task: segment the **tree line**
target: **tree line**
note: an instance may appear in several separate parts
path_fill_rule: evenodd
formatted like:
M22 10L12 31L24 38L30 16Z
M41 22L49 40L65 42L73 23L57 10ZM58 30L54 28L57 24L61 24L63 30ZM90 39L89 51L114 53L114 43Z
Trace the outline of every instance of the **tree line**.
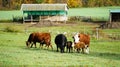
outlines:
M8 9L6 10L11 9L20 9L21 5L21 4L25 3L23 4L39 4L44 3L42 4L46 3L50 4L59 3L66 3L69 5L67 6L71 8L86 7L95 7L110 6L120 6L120 0L0 0L0 9Z

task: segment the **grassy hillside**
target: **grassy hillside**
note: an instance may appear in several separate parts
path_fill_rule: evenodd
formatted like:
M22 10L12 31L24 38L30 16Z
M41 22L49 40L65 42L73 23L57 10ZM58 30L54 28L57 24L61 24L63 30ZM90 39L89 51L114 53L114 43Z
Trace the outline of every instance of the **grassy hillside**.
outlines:
M104 20L108 20L109 18L109 10L112 9L120 9L120 7L116 7L112 6L113 7L102 7L88 8L73 8L69 9L69 11L67 12L69 12L68 16L84 16L89 17L96 18Z
M84 30L84 28L87 32L91 32L92 31L86 29L92 29L93 26L95 26L95 25L91 25L82 23L78 24L60 26L44 27L31 27L27 28L27 31L25 32L26 27L27 27L31 24L8 24L0 23L0 67L7 67L19 66L30 67L28 66L37 67L41 66L46 67L50 66L55 67L60 66L64 67L68 66L69 67L81 67L79 66L86 67L119 67L120 65L120 44L119 46L120 42L119 41L115 41L111 42L105 40L103 41L95 40L91 38L90 54L84 54L73 52L75 53L65 53L61 54L60 52L56 52L56 46L54 42L54 40L55 36L59 33L67 32L68 34L66 35L68 39L72 41L72 33L76 32L80 32ZM54 48L53 50L44 48L43 49L39 48L39 44L37 42L37 48L27 48L25 44L25 40L26 41L28 37L31 32L36 32L34 31L41 32L46 32L50 31L51 32L52 40L53 41L51 41ZM17 32L4 32L6 31L6 27L13 27L13 29L18 30L20 30Z
M99 18L104 20L108 20L109 16L109 10L112 9L120 9L120 7L116 7L115 5L115 7L113 6L111 7L103 7L89 8L70 8L68 11L68 17L73 16L86 16L95 18ZM13 10L15 11L0 11L0 20L12 20L13 16L22 16L22 11L18 10Z
M21 17L22 15L22 11L18 10L15 10L11 11L0 11L0 20L12 20L14 16L15 17Z

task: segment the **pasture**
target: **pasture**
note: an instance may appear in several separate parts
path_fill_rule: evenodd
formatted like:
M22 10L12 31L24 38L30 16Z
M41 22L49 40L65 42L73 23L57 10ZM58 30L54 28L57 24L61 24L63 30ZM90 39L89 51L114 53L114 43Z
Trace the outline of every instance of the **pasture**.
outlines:
M112 9L119 9L120 7L118 6L112 6L110 7L102 7L88 8L70 8L68 11L68 17L75 16L80 16L91 17L92 19L96 19L96 17L99 21L100 20L108 21L109 17L109 10ZM22 15L22 11L18 10L14 10L10 11L0 11L0 21L8 21L13 19L13 17L21 17Z
M67 25L67 24L60 26L41 27L30 26L32 25L30 24L25 24L7 23L0 23L0 67L7 67L16 66L30 67L28 66L37 67L46 67L50 66L55 67L76 67L119 67L120 65L120 41L114 41L110 40L110 41L105 39L97 40L91 37L90 52L90 54L83 54L74 52L72 53L64 53L56 52L56 46L54 42L54 39L57 34L67 32L67 39L73 41L72 38L72 34L75 32L85 32L90 34L92 33L91 30L88 30L99 25L94 24L86 23L79 22L79 23ZM53 46L53 50L49 49L46 49L45 46L43 48L39 48L39 43L37 43L37 48L27 48L25 44L25 42L28 38L29 34L32 32L49 32L47 31L51 32L51 36L52 36L51 42ZM106 29L107 33L110 33L115 31L119 31L120 29ZM11 30L13 31L10 31Z

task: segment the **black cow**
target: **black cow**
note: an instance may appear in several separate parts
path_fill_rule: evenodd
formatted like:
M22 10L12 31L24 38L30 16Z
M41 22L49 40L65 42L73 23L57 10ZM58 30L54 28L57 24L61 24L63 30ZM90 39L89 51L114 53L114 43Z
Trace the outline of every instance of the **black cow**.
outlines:
M67 41L67 40L66 36L62 34L58 34L55 38L55 43L57 47L57 51L58 53L58 48L60 48L62 54L63 52L64 54L64 49L66 45Z

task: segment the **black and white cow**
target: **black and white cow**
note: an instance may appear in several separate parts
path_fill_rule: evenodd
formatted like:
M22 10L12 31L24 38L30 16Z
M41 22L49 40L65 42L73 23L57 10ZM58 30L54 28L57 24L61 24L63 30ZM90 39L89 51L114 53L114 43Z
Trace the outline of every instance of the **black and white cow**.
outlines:
M67 39L65 35L63 34L58 34L55 38L55 43L57 47L57 51L58 53L58 48L60 48L61 53L64 53L64 49L66 45L67 41Z

